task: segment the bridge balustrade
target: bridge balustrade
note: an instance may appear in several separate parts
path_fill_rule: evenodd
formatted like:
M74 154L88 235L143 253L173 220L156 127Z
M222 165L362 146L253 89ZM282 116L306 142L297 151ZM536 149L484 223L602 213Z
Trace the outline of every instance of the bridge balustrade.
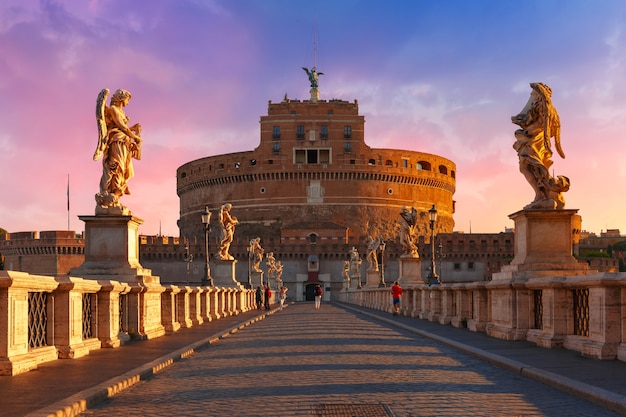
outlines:
M486 332L489 336L510 340L526 340L546 348L564 348L580 352L584 356L602 359L618 359L626 362L626 273L599 273L593 275L565 277L548 277L532 278L520 282L498 281L434 285L421 285L404 288L400 314L406 316L479 332ZM339 301L389 313L393 311L391 292L389 288L365 288L361 289L343 289L338 296Z
M106 280L94 280L68 276L43 276L14 271L0 270L0 375L15 375L35 369L39 364L60 359L69 359L82 357L99 348L116 348L132 338L144 339L140 315L147 307L146 289L142 285ZM167 331L173 332L220 318L242 313L255 308L254 291L247 289L152 284L151 292L161 298L150 306L150 311L159 312L158 320Z

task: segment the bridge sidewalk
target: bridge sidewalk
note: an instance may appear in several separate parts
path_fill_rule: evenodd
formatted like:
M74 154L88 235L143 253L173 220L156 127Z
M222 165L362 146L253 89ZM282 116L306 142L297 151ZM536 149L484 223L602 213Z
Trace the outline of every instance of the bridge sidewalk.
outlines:
M0 415L13 416L23 416L32 413L43 416L54 415L59 410L75 410L74 416L87 404L98 402L107 397L110 391L121 390L140 379L145 379L161 368L186 356L195 349L199 349L225 336L266 317L275 311L252 310L238 315L226 317L149 340L133 341L118 348L110 349L100 349L78 359L64 359L42 364L35 370L15 376L0 376Z
M577 352L565 349L550 349L539 347L533 343L525 341L510 341L493 338L485 334L421 319L402 316L394 316L388 313L346 304L340 304L345 308L395 325L420 335L437 341L496 365L536 380L614 411L626 416L626 362L615 360L600 360L583 357Z
M116 349L101 349L83 358L72 360L61 360L41 365L37 370L13 377L0 377L0 410L7 415L16 416L24 415L35 416L61 415L56 411L73 409L76 415L87 404L95 404L106 398L110 392L119 391L140 379L145 379L157 370L213 342L272 314L274 310L268 312L252 311L236 316L228 317L151 340L132 343ZM410 317L395 317L388 313L337 303L335 305L402 328L406 330L435 340L512 371L540 381L620 413L626 416L626 363L617 360L603 361L585 358L575 352L562 349L545 349L524 341L507 341L491 338L482 333L477 333Z

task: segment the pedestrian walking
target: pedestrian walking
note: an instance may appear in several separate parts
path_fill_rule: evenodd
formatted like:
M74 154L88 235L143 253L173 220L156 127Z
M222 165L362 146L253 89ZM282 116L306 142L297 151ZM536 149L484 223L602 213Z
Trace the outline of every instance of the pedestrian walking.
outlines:
M395 281L393 286L391 288L392 297L393 301L393 308L394 310L393 315L396 316L399 314L400 304L402 292L402 289L398 281Z
M281 286L280 291L279 297L280 309L281 310L283 309L286 298L286 294L288 289L284 286Z
M265 308L266 310L270 310L270 306L271 290L268 284L266 287L265 285Z
M257 309L261 310L263 307L263 292L261 288L261 286L257 286L256 293L255 293Z
M315 297L315 307L316 309L320 309L323 292L322 288L319 284L317 285L316 286L314 291Z

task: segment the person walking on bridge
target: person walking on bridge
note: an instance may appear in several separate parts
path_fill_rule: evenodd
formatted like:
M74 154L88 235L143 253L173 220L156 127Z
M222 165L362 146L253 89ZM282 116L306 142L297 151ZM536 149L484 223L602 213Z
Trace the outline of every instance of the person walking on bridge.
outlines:
M402 292L402 289L398 281L395 281L393 286L391 288L392 295L393 305L394 310L393 315L396 316L399 314L400 304Z

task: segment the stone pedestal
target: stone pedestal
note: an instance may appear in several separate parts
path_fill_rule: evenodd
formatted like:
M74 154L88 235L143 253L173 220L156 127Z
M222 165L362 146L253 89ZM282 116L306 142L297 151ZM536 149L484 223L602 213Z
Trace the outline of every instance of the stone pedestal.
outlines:
M81 266L70 271L70 275L93 280L110 280L129 284L128 300L129 304L128 313L128 320L129 332L133 337L148 339L161 336L166 332L161 322L161 293L165 290L160 284L160 278L152 275L152 270L143 268L139 262L139 241L138 228L144 221L132 215L101 215L89 216L78 216L85 224L85 261Z
M350 288L353 289L359 289L363 287L361 280L361 275L359 274L351 274L350 277Z
M367 270L366 275L366 282L365 287L368 288L378 288L380 283L380 271L372 270Z
M417 258L400 258L398 262L399 262L399 276L398 280L401 286L406 287L414 286L418 285L425 284L425 282L421 276L421 259Z
M508 268L503 268L503 272L508 270L520 272L525 271L561 271L566 271L564 275L571 275L573 271L587 271L586 264L579 263L573 256L573 218L578 210L521 210L509 216L515 223L514 258ZM535 277L542 272L527 274Z
M237 261L235 260L214 260L215 264L213 270L212 268L213 274L212 275L215 287L236 288L244 288L236 279L235 268Z
M492 282L488 284L492 300L491 305L491 314L492 320L486 327L486 332L491 336L511 340L526 340L534 307L531 301L532 294L523 285L531 279L547 279L558 277L577 276L589 274L588 265L577 261L573 256L573 224L577 210L548 210L530 209L513 213L509 217L515 221L514 258L510 265L503 266L500 272L492 274ZM556 334L550 338L560 338ZM535 338L542 338L536 334Z
M159 282L158 277L151 277L151 270L143 268L139 262L139 245L138 228L144 221L134 216L99 215L101 216L78 216L85 224L85 260L81 266L70 271L70 275L77 276L97 276L101 279L110 279L123 282L135 282L148 280L152 282Z
M310 101L315 102L319 101L320 99L320 92L319 88L316 88L314 87L310 89Z
M252 271L251 272L251 276L252 288L256 289L257 285L262 287L266 284L264 281L264 272Z

